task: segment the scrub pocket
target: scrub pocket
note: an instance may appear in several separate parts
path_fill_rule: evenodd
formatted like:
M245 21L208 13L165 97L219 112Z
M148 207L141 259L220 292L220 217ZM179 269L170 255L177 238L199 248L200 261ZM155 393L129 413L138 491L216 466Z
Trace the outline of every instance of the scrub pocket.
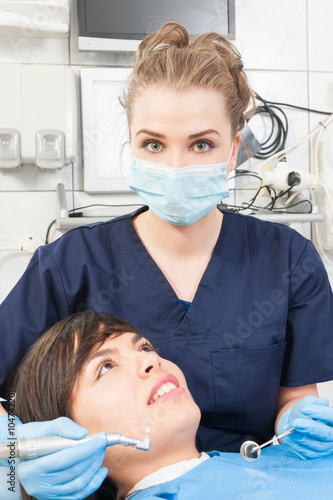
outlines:
M264 425L275 418L277 400L280 384L284 352L286 343L284 342L265 347L250 349L238 349L215 351L211 353L215 396L215 413L208 425L215 427L224 427L236 429L244 429L248 431Z

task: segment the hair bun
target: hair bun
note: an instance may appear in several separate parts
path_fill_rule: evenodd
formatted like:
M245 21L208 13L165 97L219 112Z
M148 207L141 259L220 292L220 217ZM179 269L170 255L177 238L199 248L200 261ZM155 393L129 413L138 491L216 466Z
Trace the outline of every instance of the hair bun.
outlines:
M190 40L189 34L185 27L177 23L170 22L163 25L157 32L153 32L147 35L147 36L140 44L137 50L136 57L138 63L143 57L147 57L151 51L152 52L173 46L179 49L189 46Z
M156 32L151 33L140 43L136 55L136 63L128 82L128 87L120 101L124 106L130 126L135 102L143 92L153 86L158 86L184 90L194 87L214 90L222 96L231 125L233 136L244 127L245 121L251 114L248 110L251 101L255 110L255 100L247 80L240 54L231 42L222 35L214 32L205 33L191 38L185 27L177 23L169 22L164 25Z

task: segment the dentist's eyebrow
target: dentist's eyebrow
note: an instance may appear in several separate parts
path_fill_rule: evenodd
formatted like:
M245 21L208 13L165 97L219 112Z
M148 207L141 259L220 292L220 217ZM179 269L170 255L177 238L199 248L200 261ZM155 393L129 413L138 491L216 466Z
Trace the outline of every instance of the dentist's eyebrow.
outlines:
M154 132L147 129L141 129L136 133L135 137L142 133L155 137L165 139L166 137L165 135Z
M209 129L195 134L193 134L188 137L189 139L193 139L201 137L205 135L212 134L218 134L216 135L220 136L219 132L217 130L213 129Z
M218 131L214 129L208 129L206 130L195 134L191 134L188 138L189 139L195 139L201 137L205 135L212 134L220 135ZM157 138L165 139L166 137L165 135L154 132L147 129L141 129L136 133L135 137L139 136L138 135L143 133Z

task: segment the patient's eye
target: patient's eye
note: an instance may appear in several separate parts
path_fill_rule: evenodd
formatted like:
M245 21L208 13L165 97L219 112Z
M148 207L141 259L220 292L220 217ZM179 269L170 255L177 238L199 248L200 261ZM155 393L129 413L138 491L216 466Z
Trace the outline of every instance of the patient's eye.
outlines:
M146 340L140 345L139 350L142 352L156 352L156 350L151 343Z
M98 372L98 377L100 377L109 371L114 367L114 363L112 360L106 359L105 361L104 359L100 365Z

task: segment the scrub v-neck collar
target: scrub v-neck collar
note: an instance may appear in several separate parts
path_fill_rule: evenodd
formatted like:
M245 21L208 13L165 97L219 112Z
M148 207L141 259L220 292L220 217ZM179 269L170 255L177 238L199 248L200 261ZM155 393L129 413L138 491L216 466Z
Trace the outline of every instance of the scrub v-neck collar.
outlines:
M230 276L232 266L229 266L230 252L230 240L232 234L230 217L225 212L219 235L211 257L202 276L196 291L191 305L188 311L185 310L173 288L144 245L137 233L132 221L133 217L145 211L145 207L130 215L126 220L124 237L129 243L126 248L131 254L131 259L137 270L142 280L150 290L154 307L158 307L160 315L165 317L175 333L182 335L190 330L190 323L194 323L196 331L200 324L204 325L207 312L207 306L212 307L217 298L217 290L225 286L225 282Z

